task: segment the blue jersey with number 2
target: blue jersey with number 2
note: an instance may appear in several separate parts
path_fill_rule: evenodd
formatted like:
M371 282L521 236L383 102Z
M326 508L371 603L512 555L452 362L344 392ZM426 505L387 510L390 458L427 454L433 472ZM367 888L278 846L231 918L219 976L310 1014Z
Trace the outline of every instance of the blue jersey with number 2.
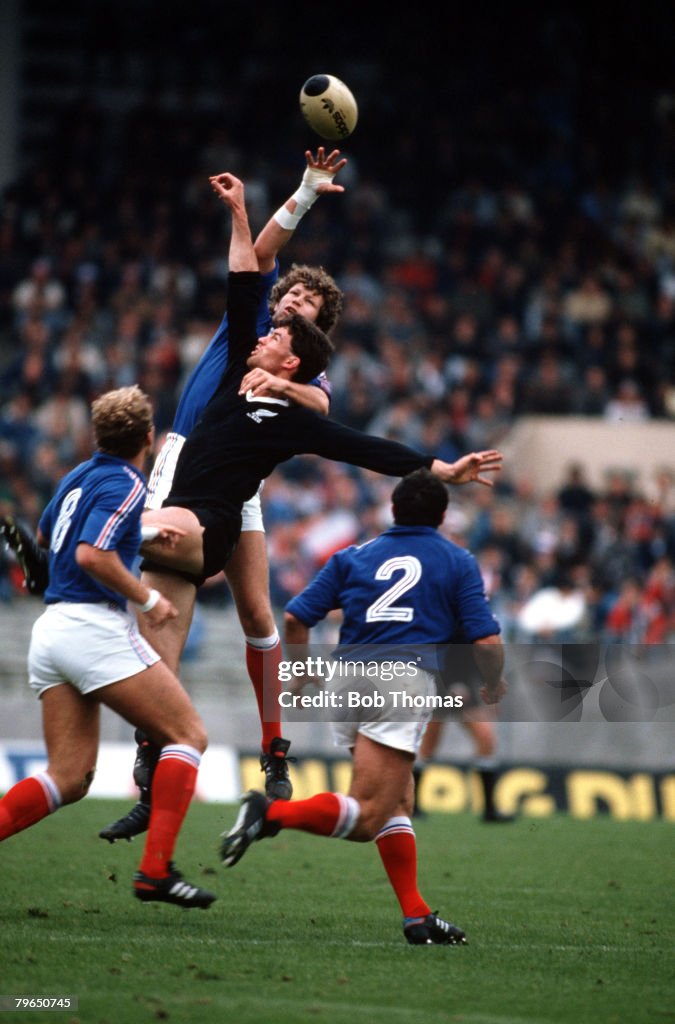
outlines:
M307 626L314 626L331 610L341 608L344 616L339 641L341 648L349 647L349 657L359 655L359 648L374 644L393 649L399 658L405 649L429 646L428 657L422 652L423 667L433 670L437 667L431 645L445 644L460 633L466 643L500 633L500 626L491 611L478 565L472 554L441 536L435 528L421 526L395 526L362 546L352 546L334 554L305 590L287 604L287 610ZM361 656L377 657L373 650L360 652Z

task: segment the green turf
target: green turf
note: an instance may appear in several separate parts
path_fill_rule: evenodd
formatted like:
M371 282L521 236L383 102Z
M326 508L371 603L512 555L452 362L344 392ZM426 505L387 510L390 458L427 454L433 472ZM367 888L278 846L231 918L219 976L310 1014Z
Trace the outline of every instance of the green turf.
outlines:
M78 1013L1 1013L0 1020L133 1024L161 1020L190 1024L232 1021L257 1024L447 1022L471 1024L656 1023L675 1020L672 980L672 825L662 822L581 821L562 816L488 827L470 815L433 815L417 825L421 890L433 907L467 929L467 947L409 947L402 937L399 911L374 848L290 832L255 845L239 865L226 871L217 860L217 835L234 820L235 808L193 805L175 857L188 879L215 889L220 899L210 910L186 912L173 907L139 904L130 897L130 880L141 850L140 843L108 845L96 838L96 830L128 806L120 802L88 800L5 842L1 852L0 994L77 994Z

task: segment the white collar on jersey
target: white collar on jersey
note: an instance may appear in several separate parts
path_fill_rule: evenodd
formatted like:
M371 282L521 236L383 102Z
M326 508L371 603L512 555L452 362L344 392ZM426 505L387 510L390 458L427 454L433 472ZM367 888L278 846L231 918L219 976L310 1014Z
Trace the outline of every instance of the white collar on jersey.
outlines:
M277 398L270 396L253 396L251 388L246 393L246 401L255 403L260 402L271 404L281 405L287 407L290 405L290 400L283 398Z

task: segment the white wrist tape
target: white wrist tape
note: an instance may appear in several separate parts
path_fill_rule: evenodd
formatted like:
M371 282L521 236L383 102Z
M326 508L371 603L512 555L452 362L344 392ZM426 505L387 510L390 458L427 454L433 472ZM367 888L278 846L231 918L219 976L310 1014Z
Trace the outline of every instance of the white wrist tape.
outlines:
M148 543L156 539L161 532L159 527L146 525L147 526L141 526L141 543Z
M304 214L305 210L297 207L295 212L291 213L284 205L275 212L273 218L283 230L294 231L301 218Z
M144 605L138 605L139 611L142 613L147 613L157 604L161 597L161 595L159 591L155 589L150 589L150 594Z
M292 213L283 205L273 216L275 220L283 229L293 231L303 216L308 211L318 198L317 186L323 183L329 183L333 181L336 173L314 168L306 167L300 186L291 197L296 203L296 210Z

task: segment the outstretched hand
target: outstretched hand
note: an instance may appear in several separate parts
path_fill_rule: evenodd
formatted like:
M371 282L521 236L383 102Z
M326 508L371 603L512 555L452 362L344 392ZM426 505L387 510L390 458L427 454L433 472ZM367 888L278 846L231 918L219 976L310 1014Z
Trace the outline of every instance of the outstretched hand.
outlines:
M490 487L494 486L494 481L483 474L488 473L495 473L501 471L503 458L502 454L496 450L486 450L476 453L471 453L462 457L452 464L437 460L432 463L431 471L445 483L457 485L473 482L479 483Z
M344 192L344 187L338 184L334 184L332 180L335 176L347 163L347 158L340 158L340 151L336 149L326 155L324 146L319 146L315 157L309 149L305 153L308 171L317 173L313 176L315 183L313 187L316 194L323 194L331 192ZM323 175L327 176L325 180L316 180Z

